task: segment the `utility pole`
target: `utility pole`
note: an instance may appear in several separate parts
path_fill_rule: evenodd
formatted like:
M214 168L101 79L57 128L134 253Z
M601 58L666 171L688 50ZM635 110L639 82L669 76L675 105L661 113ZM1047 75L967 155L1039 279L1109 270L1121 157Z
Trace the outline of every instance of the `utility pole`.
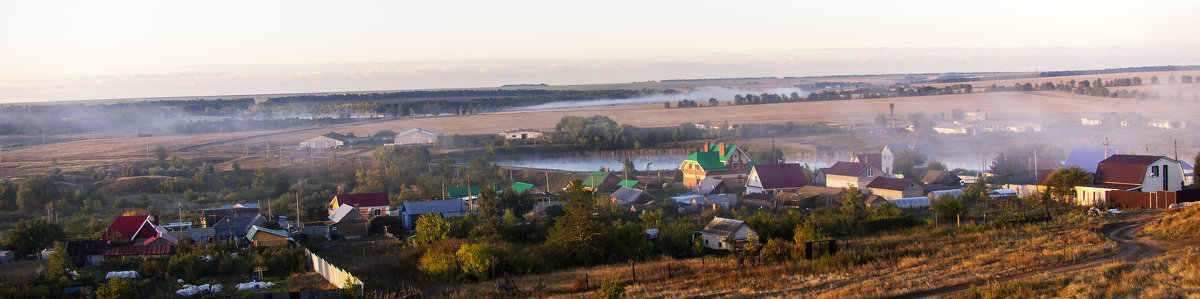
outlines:
M1104 147L1104 158L1107 158L1108 156L1107 152L1108 152L1109 141L1108 137L1105 137L1102 143Z

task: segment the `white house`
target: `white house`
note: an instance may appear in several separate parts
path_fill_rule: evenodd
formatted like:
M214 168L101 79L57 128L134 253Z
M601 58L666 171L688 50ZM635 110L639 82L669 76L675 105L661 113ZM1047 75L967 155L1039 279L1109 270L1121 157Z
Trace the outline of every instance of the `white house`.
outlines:
M1084 117L1085 118L1081 118L1081 124L1084 126L1100 126L1102 123L1102 121L1098 119L1091 119Z
M419 128L415 128L396 135L393 140L393 144L400 145L425 144L435 144L438 139L438 135L429 131L425 131Z
M1182 166L1179 161L1163 156L1133 155L1123 155L1119 154L1110 156L1099 163L1091 186L1076 186L1076 203L1082 205L1091 205L1108 202L1107 191L1117 190L1149 192L1166 191L1178 191L1182 189L1184 182Z
M757 233L742 221L728 218L715 217L700 233L704 246L712 249L725 250L733 250L738 245L750 241L751 237L757 236ZM735 244L729 244L726 240L732 240Z

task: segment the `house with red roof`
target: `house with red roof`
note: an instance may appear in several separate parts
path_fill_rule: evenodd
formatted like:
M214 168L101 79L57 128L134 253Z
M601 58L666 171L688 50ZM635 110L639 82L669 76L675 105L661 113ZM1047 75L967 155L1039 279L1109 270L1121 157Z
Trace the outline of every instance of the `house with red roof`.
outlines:
M391 215L392 210L387 193L365 193L363 194L347 194L337 195L333 198L328 206L329 215L333 215L338 207L345 205L356 207L362 215L370 217Z
M737 146L721 142L713 144L707 142L700 151L694 153L685 159L678 168L684 175L683 185L688 188L694 188L703 180L710 177L720 179L738 186L743 185L753 163L745 153Z
M133 242L137 240L143 240L158 236L157 221L156 217L149 215L134 215L132 216L121 216L114 220L107 229L105 233L102 237L103 240L111 242L115 241L120 242Z
M757 165L752 168L746 183L746 194L756 193L775 194L785 191L794 191L808 185L809 183L802 166L799 164L772 164L768 165Z
M1107 192L1115 190L1148 192L1167 191L1180 191L1183 186L1183 172L1181 162L1164 156L1136 155L1127 155L1117 154L1109 157L1098 163L1092 184L1088 186L1076 186L1076 204L1083 205L1092 205L1108 202Z

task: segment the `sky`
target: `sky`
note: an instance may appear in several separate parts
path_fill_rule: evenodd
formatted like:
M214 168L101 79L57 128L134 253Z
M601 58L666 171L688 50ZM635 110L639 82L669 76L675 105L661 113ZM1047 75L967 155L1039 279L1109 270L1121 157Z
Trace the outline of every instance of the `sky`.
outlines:
M892 73L1026 71L1200 64L1200 1L852 1L202 1L0 1L0 103L123 98L480 87L525 83L569 84L618 83L663 79Z

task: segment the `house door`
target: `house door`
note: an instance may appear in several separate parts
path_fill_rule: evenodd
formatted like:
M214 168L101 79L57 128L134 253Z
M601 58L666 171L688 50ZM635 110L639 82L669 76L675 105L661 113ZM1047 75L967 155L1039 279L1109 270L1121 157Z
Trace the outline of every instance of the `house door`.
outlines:
M1162 166L1162 189L1160 190L1166 191L1170 191L1168 185L1169 179L1168 181L1169 174L1170 172L1166 169L1168 169L1166 165Z

